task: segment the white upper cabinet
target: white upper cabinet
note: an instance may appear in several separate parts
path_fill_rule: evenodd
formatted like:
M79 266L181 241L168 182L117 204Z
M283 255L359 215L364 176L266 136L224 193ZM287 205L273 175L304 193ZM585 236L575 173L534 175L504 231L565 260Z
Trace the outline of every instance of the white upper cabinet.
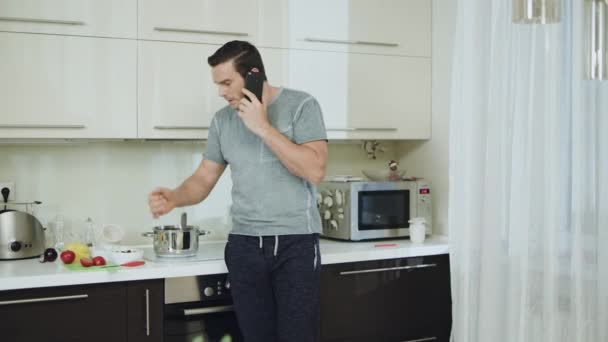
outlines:
M218 47L208 45L162 42L139 41L139 63L138 82L139 96L138 100L139 106L138 132L140 138L187 139L202 139L207 137L209 126L214 113L226 104L224 100L217 95L217 88L212 81L210 68L207 63L207 57L215 51Z
M429 139L431 132L431 60L426 58L410 58L395 56L383 56L364 54L353 54L317 51L289 50L289 76L288 85L293 88L303 90L316 97L320 103L329 137L333 139Z
M136 138L136 42L131 40L11 33L0 32L0 104L0 138Z
M257 29L257 1L251 0L176 0L172 1L162 0L139 0L139 30L138 35L139 39L220 44L237 39L255 42Z
M260 0L260 27L258 36L258 45L263 46L343 52L370 53L388 55L417 56L431 57L431 0L336 0L332 1L318 0Z
M52 1L46 0L1 0L0 5L0 31L90 36L136 38L137 32L137 0L56 0Z
M139 41L139 71L138 75L139 105L138 131L140 138L153 139L202 139L207 138L212 117L218 110L227 105L226 101L218 95L218 87L212 82L211 71L206 58L214 53L218 46L182 43ZM280 52L260 49L267 66L267 76L282 85L282 76L284 64Z

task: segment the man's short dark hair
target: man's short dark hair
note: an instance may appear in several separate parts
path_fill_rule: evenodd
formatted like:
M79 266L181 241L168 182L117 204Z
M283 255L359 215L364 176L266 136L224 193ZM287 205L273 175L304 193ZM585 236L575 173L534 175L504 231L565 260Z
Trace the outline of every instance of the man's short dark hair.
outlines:
M227 43L221 47L212 55L208 57L208 64L212 67L214 67L225 62L232 60L235 69L244 79L249 71L254 67L258 69L265 81L266 79L265 70L261 56L256 47L247 41L241 41L235 40Z

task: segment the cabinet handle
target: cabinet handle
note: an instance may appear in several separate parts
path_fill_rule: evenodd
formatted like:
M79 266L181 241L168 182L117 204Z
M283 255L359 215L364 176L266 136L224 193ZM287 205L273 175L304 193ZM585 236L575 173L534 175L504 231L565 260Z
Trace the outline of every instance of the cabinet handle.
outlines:
M37 298L17 300L7 301L0 301L0 305L9 305L29 303L46 302L66 300L83 299L84 299L88 298L88 294L83 294L81 295L62 296L56 297L49 297Z
M34 124L0 124L0 128L23 129L83 129L87 127L84 125L54 125Z
M365 127L355 128L347 127L349 128L327 128L326 131L397 131L397 128L378 127L378 128Z
M87 127L84 125L54 125L34 124L0 124L0 128L24 129L83 129Z
M336 40L332 39L312 38L308 37L303 40L310 42L333 43L339 44L360 45L367 45L378 46L393 47L397 47L400 45L396 43L378 42L369 41L347 40Z
M338 273L341 275L345 275L360 274L365 273L386 272L390 271L403 270L413 269L424 268L435 267L438 265L436 264L421 264L419 265L406 266L394 267L385 268L371 269L364 270L350 271L345 271Z
M184 29L178 28L158 27L154 27L154 31L165 32L190 33L201 34L223 35L238 36L249 36L249 33L239 32L220 31L210 30L206 30Z
M188 129L193 129L206 130L210 129L210 126L174 126L156 125L158 126L154 126L154 129L163 130L169 130L173 129L177 130Z
M202 308L184 309L184 316L200 315L216 313L227 312L234 311L234 306L232 305L229 305L225 306L218 306L214 307Z
M46 19L23 18L13 17L0 17L0 21L20 22L35 23L51 24L72 25L85 25L85 22L79 21L56 20Z
M145 295L146 301L146 336L150 336L150 322L149 315L150 317L149 302L149 289L146 289Z
M437 337L424 337L426 338L415 339L409 340L405 340L401 342L420 342L429 341L433 341L437 340Z

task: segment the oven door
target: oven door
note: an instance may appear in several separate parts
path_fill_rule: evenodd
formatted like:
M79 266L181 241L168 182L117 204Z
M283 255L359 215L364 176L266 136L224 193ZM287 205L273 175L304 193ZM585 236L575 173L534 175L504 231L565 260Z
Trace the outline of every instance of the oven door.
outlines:
M234 342L243 341L231 301L227 300L221 300L203 304L199 302L172 304L165 306L165 330L164 342Z
M165 278L164 337L164 342L236 342L243 341L232 302L229 282L226 274L217 274L194 277Z

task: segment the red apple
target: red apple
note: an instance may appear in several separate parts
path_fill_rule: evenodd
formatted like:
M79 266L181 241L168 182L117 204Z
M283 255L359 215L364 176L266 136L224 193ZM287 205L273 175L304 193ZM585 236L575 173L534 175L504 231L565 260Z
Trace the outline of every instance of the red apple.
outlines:
M97 256L92 259L92 261L94 266L101 266L106 265L106 260L101 256Z
M74 252L70 250L64 250L60 255L60 257L63 263L66 264L70 264L75 260L75 256L76 257Z

